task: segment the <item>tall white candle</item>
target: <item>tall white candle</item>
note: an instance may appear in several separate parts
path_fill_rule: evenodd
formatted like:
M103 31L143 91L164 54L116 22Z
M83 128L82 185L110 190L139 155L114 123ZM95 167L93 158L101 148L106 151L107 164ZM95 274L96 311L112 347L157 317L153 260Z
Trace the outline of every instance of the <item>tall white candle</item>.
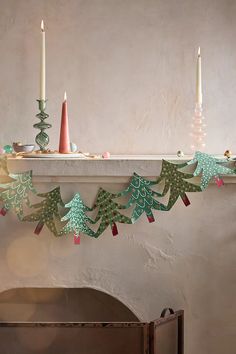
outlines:
M197 67L196 84L196 103L199 103L197 104L202 105L202 80L201 63L201 57L200 46L198 50Z
M46 72L45 53L45 36L44 23L42 19L41 24L41 44L40 63L40 100L45 100L46 98Z

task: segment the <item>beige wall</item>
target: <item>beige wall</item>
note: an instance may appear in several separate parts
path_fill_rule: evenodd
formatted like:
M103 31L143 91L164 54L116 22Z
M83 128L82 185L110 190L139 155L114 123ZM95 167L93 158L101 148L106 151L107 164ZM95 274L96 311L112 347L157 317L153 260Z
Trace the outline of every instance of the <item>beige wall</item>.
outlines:
M46 1L2 0L0 13L1 83L0 96L2 112L0 135L0 145L15 140L31 142L35 134L32 124L36 122L37 107L35 101L38 96L39 22L44 18L47 30L48 108L53 126L50 133L52 146L56 146L59 126L61 97L65 88L68 92L71 129L71 137L83 151L100 151L109 150L113 153L170 153L179 149L188 150L188 132L194 104L195 53L198 45L202 45L204 82L204 102L208 128L208 150L219 154L227 148L234 149L235 135L236 48L235 44L236 16L236 1L189 1L126 0ZM91 287L102 290L121 300L142 320L151 320L159 316L161 309L166 306L186 309L186 354L233 354L236 346L233 320L235 297L234 269L235 255L235 184L230 184L219 190L213 185L205 192L191 197L192 205L186 209L180 200L172 211L156 216L157 222L149 225L144 217L133 226L119 226L120 236L114 239L108 230L98 241L83 237L81 247L75 247L71 238L56 239L45 229L39 237L32 237L32 224L20 224L11 213L0 221L0 290L22 286ZM99 184L71 184L62 185L64 200L79 189L88 205L94 200ZM104 185L110 191L124 186ZM39 185L39 190L49 190L51 185Z
M61 106L64 90L68 92L71 133L71 140L75 141L83 151L101 152L107 150L113 153L174 153L181 148L186 153L189 149L189 127L194 108L195 88L195 60L198 45L202 46L203 65L204 106L208 132L207 139L208 152L223 153L227 148L234 149L235 135L231 132L235 130L236 52L235 42L236 30L236 2L229 0L60 0L1 0L0 24L1 72L0 100L4 129L0 129L0 144L5 144L12 141L33 142L36 131L31 127L36 121L37 106L35 101L39 95L38 83L40 36L39 28L41 19L45 20L47 35L47 86L48 108L53 126L50 132L52 148L57 146Z

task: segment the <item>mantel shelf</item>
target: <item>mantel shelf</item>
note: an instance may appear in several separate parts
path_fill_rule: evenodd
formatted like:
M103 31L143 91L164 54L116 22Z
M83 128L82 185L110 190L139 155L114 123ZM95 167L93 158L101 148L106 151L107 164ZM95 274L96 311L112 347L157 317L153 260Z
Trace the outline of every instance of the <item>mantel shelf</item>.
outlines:
M176 155L113 155L110 159L84 158L86 159L69 158L65 159L57 158L9 158L8 163L9 172L20 172L28 170L33 170L34 182L87 182L103 182L112 183L127 182L129 177L135 172L144 177L155 177L160 174L161 166L163 159L170 161L181 163L190 160L193 156L187 155L178 158ZM236 176L225 176L223 180L227 183L236 183ZM223 155L214 155L218 157L223 158Z

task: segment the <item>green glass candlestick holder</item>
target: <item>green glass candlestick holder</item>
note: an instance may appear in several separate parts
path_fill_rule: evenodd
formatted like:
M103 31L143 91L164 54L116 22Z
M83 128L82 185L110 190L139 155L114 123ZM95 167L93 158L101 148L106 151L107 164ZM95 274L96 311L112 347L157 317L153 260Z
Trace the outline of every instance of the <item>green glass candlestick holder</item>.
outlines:
M47 100L44 100L41 99L37 100L39 107L40 113L39 113L35 116L40 119L40 122L33 125L33 127L39 129L40 131L37 135L35 139L36 142L40 149L40 151L46 151L46 147L49 143L49 137L45 130L50 128L53 126L50 124L45 122L45 120L50 116L46 113L45 112L46 108L46 104Z

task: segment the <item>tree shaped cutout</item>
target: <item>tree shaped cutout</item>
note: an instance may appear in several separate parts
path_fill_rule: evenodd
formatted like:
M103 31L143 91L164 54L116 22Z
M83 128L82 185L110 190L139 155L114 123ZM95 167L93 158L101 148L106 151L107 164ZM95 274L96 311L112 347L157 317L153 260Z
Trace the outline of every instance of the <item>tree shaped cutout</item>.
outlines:
M56 227L55 220L61 221L61 219L58 208L60 204L63 208L64 204L62 200L60 192L60 186L47 193L42 193L37 195L40 197L45 198L42 202L32 205L32 208L38 209L36 212L26 216L23 219L23 221L30 221L28 222L39 221L35 229L34 233L38 235L41 231L44 225L45 224L52 233L56 236L58 236L57 228Z
M132 224L144 213L145 213L150 223L155 221L152 211L152 209L157 210L166 210L166 206L157 201L154 197L155 195L160 196L160 194L151 190L150 186L158 184L156 181L147 180L135 173L134 173L132 177L131 182L127 189L122 192L117 194L117 196L125 196L131 194L131 195L126 205L118 207L121 209L127 209L133 205L135 205L131 218Z
M197 176L201 175L201 186L202 190L206 188L209 184L212 178L214 178L216 183L219 187L223 185L223 180L220 175L227 175L234 174L236 170L234 170L222 165L222 163L228 162L224 159L219 159L211 156L205 153L204 153L197 151L194 156L192 160L188 162L188 165L193 165L191 164L197 163L196 169L192 175Z
M113 201L115 200L112 199L116 198L116 194L113 194L106 191L101 188L100 188L98 192L98 195L95 203L93 209L98 208L98 212L95 221L92 223L97 223L100 219L101 221L99 227L96 233L96 237L99 237L108 226L110 225L112 232L113 236L116 236L118 233L117 225L116 224L117 222L121 223L130 224L132 223L130 218L126 216L121 214L118 210L119 206L119 204Z
M96 236L95 232L88 227L87 222L93 223L93 220L86 215L86 212L91 211L92 209L86 206L83 202L79 193L76 193L72 200L69 203L65 204L65 208L70 208L69 212L60 220L64 221L68 221L66 225L63 227L59 234L61 235L65 234L74 233L74 243L79 245L80 241L80 233L83 233L87 235L92 237L96 237Z
M186 163L180 164L174 164L170 162L163 160L162 164L162 168L160 176L157 180L158 183L164 179L165 183L162 195L163 196L167 194L170 190L170 194L167 207L167 211L171 209L180 196L183 202L184 202L185 206L189 206L190 202L185 192L201 192L201 187L185 180L192 178L193 176L192 174L184 173L178 170L188 165Z
M14 174L9 174L13 181L6 183L0 184L0 188L4 189L0 193L0 200L2 200L4 204L3 208L1 209L0 214L4 216L9 209L12 209L17 215L20 220L23 218L23 207L25 202L29 207L30 205L29 196L30 192L35 194L37 193L33 186L32 181L32 171L28 171L24 173Z

